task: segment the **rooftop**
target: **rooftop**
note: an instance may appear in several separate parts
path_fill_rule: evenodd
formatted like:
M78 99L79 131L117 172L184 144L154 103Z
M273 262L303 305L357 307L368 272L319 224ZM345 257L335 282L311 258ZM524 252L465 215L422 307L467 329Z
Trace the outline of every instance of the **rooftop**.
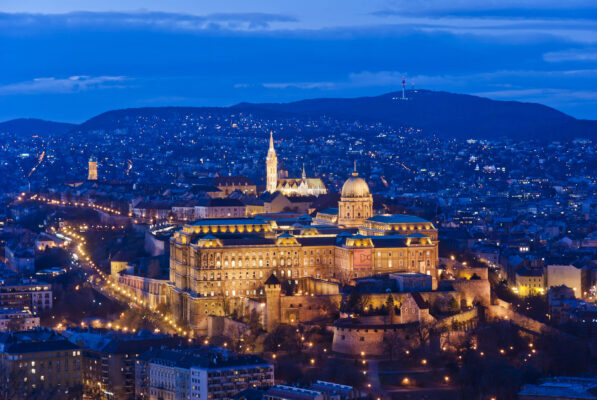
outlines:
M366 220L368 221L384 223L392 224L399 223L430 223L430 221L424 219L417 216L402 214L384 214L380 215L376 215Z
M197 226L201 226L224 225L269 225L269 223L263 220L251 218L222 218L220 219L201 219L191 223L188 225Z

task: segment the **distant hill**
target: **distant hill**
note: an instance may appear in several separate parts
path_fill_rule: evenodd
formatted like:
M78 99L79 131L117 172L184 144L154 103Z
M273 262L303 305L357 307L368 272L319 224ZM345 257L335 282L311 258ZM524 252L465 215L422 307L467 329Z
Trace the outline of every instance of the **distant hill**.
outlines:
M73 129L76 125L68 123L56 122L37 119L28 119L23 118L6 121L0 123L0 133L5 132L10 132L19 135L38 135L42 136L56 134L63 134Z
M515 139L544 139L557 140L578 137L597 137L597 121L578 120L552 108L540 104L511 101L498 101L476 96L424 90L408 90L406 94L407 100L400 100L401 93L395 92L373 97L347 98L328 98L304 100L290 103L266 103L260 104L242 103L233 107L240 109L274 111L312 116L324 115L335 118L385 122L398 125L415 127L444 138L488 138L507 137Z
M485 138L508 138L520 140L538 139L559 140L582 137L597 138L597 121L576 119L552 108L540 104L511 101L498 101L476 96L424 90L409 90L406 94L407 100L400 99L402 93L396 92L373 97L312 99L286 103L242 103L229 107L156 107L113 110L98 115L80 125L76 125L31 119L20 119L0 123L0 132L9 131L25 134L46 134L73 132L80 133L91 132L95 130L136 129L141 133L146 131L142 126L170 125L181 125L189 116L200 118L206 115L227 115L238 112L250 112L265 119L294 118L318 118L323 116L346 121L381 122L397 127L401 126L422 129L425 133L448 139Z

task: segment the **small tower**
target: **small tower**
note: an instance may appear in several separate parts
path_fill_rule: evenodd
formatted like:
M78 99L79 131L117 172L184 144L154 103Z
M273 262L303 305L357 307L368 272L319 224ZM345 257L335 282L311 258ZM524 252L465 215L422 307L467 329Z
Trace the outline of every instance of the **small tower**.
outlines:
M278 164L277 156L274 148L273 133L274 132L270 131L270 136L269 147L266 159L266 192L273 193L277 190L278 172L277 170Z
M91 156L88 162L88 180L91 181L97 181L98 179L97 163L97 159L93 156Z
M302 175L302 180L305 181L306 181L307 177L306 176L305 165L303 162Z
M265 282L266 305L265 328L268 332L272 332L280 322L280 304L281 284L277 277L272 273L269 278Z

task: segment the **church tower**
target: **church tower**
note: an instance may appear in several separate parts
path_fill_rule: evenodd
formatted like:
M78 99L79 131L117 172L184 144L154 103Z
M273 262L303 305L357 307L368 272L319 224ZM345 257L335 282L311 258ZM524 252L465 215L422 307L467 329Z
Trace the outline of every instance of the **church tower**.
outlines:
M97 181L98 177L97 166L97 159L93 156L91 156L88 163L88 180L91 181Z
M373 200L366 181L358 176L356 169L356 161L355 163L354 172L344 184L341 193L341 198L338 204L338 225L350 228L362 226L365 220L372 217L373 211Z
M278 169L278 162L276 153L274 147L273 134L270 130L270 136L269 147L266 159L266 192L273 193L277 190L278 174L277 167Z

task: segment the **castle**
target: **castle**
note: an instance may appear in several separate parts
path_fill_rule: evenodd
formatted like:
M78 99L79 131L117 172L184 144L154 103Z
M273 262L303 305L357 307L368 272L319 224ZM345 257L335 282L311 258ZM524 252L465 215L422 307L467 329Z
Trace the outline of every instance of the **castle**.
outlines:
M298 284L311 278L324 282L347 283L355 279L382 273L410 272L428 275L437 282L438 244L437 230L432 223L419 217L404 215L373 215L373 200L366 182L355 170L343 186L338 208L325 210L317 214L315 219L305 216L263 215L252 218L204 219L183 225L170 239L170 274L167 289L167 300L174 317L189 324L191 328L197 328L208 315L228 315L238 307L252 307L264 317L270 327L279 319L280 307L274 298L280 293L280 282L289 281ZM271 135L267 161L267 191L283 185L276 176L277 160Z

